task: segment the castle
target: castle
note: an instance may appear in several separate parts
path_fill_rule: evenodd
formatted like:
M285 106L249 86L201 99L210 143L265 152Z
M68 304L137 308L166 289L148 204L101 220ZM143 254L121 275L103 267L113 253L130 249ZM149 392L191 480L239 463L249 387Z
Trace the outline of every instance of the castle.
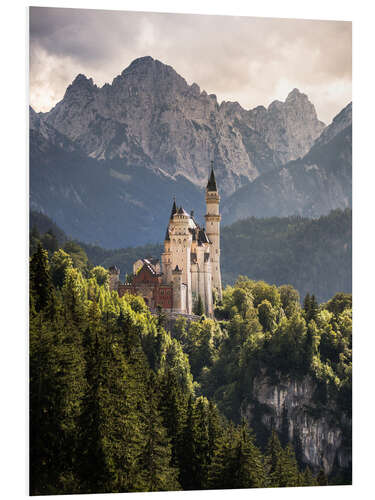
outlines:
M214 294L219 301L222 297L222 291L220 265L220 215L219 208L220 198L216 183L212 161L211 170L206 189L206 228L200 227L194 218L194 211L189 214L182 207L178 207L174 199L164 243L164 251L161 257L161 263L156 259L138 259L133 266L133 275L129 283L120 283L119 278L120 270L115 266L110 268L110 290L117 290L120 296L129 293L142 296L152 312L160 306L166 312L191 315L196 311L197 303L201 304L206 315L213 316L213 298Z

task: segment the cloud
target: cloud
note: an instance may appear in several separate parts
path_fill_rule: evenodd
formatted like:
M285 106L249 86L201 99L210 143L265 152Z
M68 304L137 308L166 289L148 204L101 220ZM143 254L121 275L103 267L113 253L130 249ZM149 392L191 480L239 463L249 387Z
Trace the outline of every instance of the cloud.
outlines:
M37 110L47 110L63 97L66 88L79 72L92 77L98 86L110 81L136 58L149 55L171 66L190 83L195 82L209 93L215 93L219 100L235 100L248 109L260 104L267 105L275 99L283 100L292 88L296 87L308 95L317 108L318 116L327 122L351 100L351 23L339 21L317 21L226 16L209 16L117 11L47 8L35 8L30 9L30 101Z

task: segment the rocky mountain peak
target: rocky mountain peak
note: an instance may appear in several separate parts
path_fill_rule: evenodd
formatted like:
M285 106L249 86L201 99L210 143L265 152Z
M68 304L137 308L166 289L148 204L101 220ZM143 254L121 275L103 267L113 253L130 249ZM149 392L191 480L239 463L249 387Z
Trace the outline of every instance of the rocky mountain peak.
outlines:
M294 101L299 99L308 100L308 98L306 94L300 92L299 89L295 88L288 94L288 95L285 102L287 102Z
M266 108L259 106L249 111L249 120L253 128L264 137L268 146L275 152L279 163L283 164L289 161L294 160L305 155L311 147L326 125L318 120L316 111L314 106L309 100L307 95L294 88L288 95L285 101L275 100Z
M315 142L314 146L319 146L325 144L329 142L337 135L342 131L348 127L352 126L352 101L347 106L340 111L333 119L330 125L326 127L322 133Z
M93 78L88 78L83 74L78 74L73 81L67 88L64 97L68 99L72 97L81 97L85 95L90 95L98 88L93 82Z
M229 194L248 181L252 181L260 174L306 154L325 126L317 119L315 109L306 96L297 89L292 90L285 102L275 100L267 109L261 106L247 112L238 102L224 102L219 106L215 94L208 94L195 83L191 85L171 67L150 56L145 56L135 60L108 84L98 88L91 79L80 73L68 88L63 99L45 117L46 121L57 130L79 145L90 157L100 159L120 159L128 164L148 166L156 171L162 171L171 176L183 176L201 188L207 180L207 166L213 154L219 183L223 186L222 194Z

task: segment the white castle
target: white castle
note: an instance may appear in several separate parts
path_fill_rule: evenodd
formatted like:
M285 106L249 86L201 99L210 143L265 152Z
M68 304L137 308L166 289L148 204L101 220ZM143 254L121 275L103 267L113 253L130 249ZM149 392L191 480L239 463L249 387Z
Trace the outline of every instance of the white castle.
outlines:
M115 267L110 268L110 285L112 289L117 289L120 295L131 293L142 296L151 310L155 310L159 306L169 312L189 315L194 313L196 303L201 300L205 314L209 316L213 316L213 295L221 301L222 293L220 262L220 222L221 218L219 210L220 198L216 183L213 166L211 161L211 171L206 189L206 228L200 227L194 218L194 213L188 214L182 206L178 208L174 200L164 242L164 251L161 257L161 265L154 259L141 259L135 262L133 266L134 275L131 283L125 284L119 284L119 270Z

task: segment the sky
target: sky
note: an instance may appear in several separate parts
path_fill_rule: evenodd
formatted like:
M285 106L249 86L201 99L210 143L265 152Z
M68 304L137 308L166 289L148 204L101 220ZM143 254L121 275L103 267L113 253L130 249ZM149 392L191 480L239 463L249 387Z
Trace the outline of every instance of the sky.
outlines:
M267 106L276 99L284 101L290 91L296 88L307 95L316 108L319 119L328 124L339 111L351 101L352 83L352 27L350 22L182 14L31 7L30 12L30 104L37 111L47 111L63 98L66 89L78 73L83 73L99 86L109 83L137 58L148 55L172 67L191 84L195 82L208 93L216 94L218 101L238 101L246 110L261 105Z

